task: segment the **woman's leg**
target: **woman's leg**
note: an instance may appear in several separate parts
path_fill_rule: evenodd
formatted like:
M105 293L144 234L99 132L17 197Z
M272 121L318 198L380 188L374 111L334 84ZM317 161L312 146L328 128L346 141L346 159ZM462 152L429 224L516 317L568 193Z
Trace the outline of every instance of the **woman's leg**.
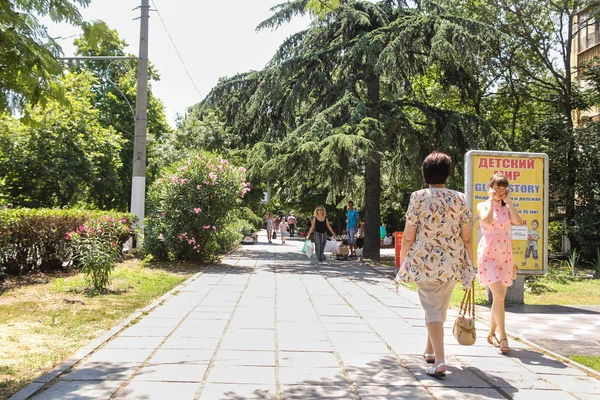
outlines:
M430 343L433 351L432 352L435 356L435 364L438 365L445 362L444 337L443 322L431 322L427 324L428 338L428 343Z
M327 233L321 233L315 232L315 251L319 262L324 260L324 248L325 242L327 239Z
M507 338L505 327L505 300L507 289L507 287L502 284L503 283L499 281L489 286L489 287L492 292L493 296L492 310L492 316L490 329L493 334L496 330L496 327L499 331L499 339L502 340Z
M425 354L435 354L435 364L445 363L444 336L444 331L443 327L452 292L456 282L445 282L441 284L432 282L417 282L419 298L426 314L427 338L425 350ZM439 367L438 372L444 372L446 367Z
M267 232L268 242L270 243L272 239L272 232L271 230L267 230Z

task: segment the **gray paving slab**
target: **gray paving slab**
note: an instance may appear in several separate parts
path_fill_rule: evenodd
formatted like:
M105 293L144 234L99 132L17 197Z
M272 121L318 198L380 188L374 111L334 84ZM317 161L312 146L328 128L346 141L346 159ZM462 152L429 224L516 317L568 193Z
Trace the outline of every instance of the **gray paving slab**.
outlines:
M162 344L161 348L168 349L214 349L218 343L220 339L215 337L178 337L174 336L169 338Z
M302 367L296 366L279 368L279 384L284 385L298 384L305 385L324 385L328 386L335 385L343 385L347 383L347 381L339 365L334 367Z
M108 399L114 394L122 383L121 381L59 381L33 396L32 399L39 400L87 400Z
M87 357L85 361L90 362L107 363L116 362L120 362L125 363L129 362L134 363L142 363L150 356L155 349L150 348L142 349L114 349L100 348Z
M429 389L436 399L461 400L472 400L495 399L506 399L506 397L501 393L494 389L470 388L466 388L462 387L458 388L438 387L431 387Z
M138 363L128 363L106 362L85 362L80 364L64 375L62 379L66 380L77 381L126 381L138 368L142 364Z
M214 349L179 349L161 348L156 351L147 361L146 365L171 364L209 364L214 353Z
M276 385L276 368L267 366L249 366L227 365L216 365L210 369L206 382L211 383L224 383L247 384L261 384Z
M276 367L276 355L275 351L247 350L234 350L220 349L216 355L214 362L215 365L225 365L248 366L259 366Z
M181 364L157 364L147 365L139 370L135 376L138 380L143 381L168 382L196 382L201 383L208 368L208 364Z
M187 382L154 382L146 381L135 378L124 388L120 390L115 397L115 399L124 400L171 400L175 398L178 400L193 400L197 391L199 390L200 384Z
M448 372L445 380L428 377L423 371L428 367L421 355L425 343L426 331L423 312L416 294L402 286L397 294L384 268L356 261L316 263L298 253L303 241L291 241L285 246L260 244L242 247L225 259L220 266L209 267L162 300L158 306L89 353L64 372L57 372L55 380L37 382L22 391L14 400L30 398L91 399L222 399L441 399L524 398L528 399L600 398L600 380L569 363L524 342L511 340L512 353L505 357L485 341L486 325L478 322L478 340L474 346L458 346L451 333L451 324L457 310L450 310L444 327ZM588 326L569 330L574 321L562 310L548 327L553 330L553 340L573 341L568 335L587 338L596 325L596 309L575 311ZM531 337L542 319L528 319L526 310L515 314L509 323L523 324Z
M199 398L201 400L233 400L237 399L260 400L276 400L276 389L275 385L264 385L242 384L212 384L210 383L205 385Z
M108 342L102 347L105 349L152 349L156 348L163 342L165 338L160 336L135 337L125 336L121 336L114 338Z
M414 399L418 400L425 399L431 399L432 397L424 387L409 385L402 385L398 386L392 385L360 385L357 389L361 399L370 400L384 400L407 399ZM437 397L440 399L445 399L448 397Z
M352 399L356 398L354 392L348 384L336 385L298 385L281 385L281 400L304 400L309 399L313 400L338 399Z

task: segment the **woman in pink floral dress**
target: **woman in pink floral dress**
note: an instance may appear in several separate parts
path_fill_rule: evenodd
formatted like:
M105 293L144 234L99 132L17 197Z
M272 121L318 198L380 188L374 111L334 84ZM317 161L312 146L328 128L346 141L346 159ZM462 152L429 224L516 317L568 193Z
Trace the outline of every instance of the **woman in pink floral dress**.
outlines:
M510 350L505 329L505 314L504 305L507 288L512 285L512 272L513 268L512 247L510 232L511 225L520 225L522 220L510 197L509 182L503 174L494 174L489 182L488 191L489 199L476 205L482 234L478 247L477 255L479 283L483 286L488 286L493 294L493 298L490 329L487 340L491 344L500 348L501 353L508 354ZM495 336L496 327L499 331L500 339Z
M427 362L435 365L426 370L426 374L436 377L443 377L446 371L444 347L444 334L443 325L456 281L460 280L465 288L470 287L474 276L472 263L471 228L471 212L467 205L463 194L446 188L445 183L451 171L451 158L444 153L434 152L424 160L422 169L424 178L429 187L412 193L406 216L406 224L403 236L400 258L400 268L397 275L397 281L414 281L418 288L418 294L424 310L428 334L423 356Z

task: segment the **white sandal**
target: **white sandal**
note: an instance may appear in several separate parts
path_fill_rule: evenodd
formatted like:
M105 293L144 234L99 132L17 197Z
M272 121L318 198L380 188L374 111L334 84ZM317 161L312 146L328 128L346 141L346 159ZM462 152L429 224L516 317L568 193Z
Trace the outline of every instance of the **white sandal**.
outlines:
M423 357L428 364L434 364L435 362L435 354L431 353L425 353L424 352Z
M446 363L440 363L438 364L433 366L429 368L425 371L427 375L437 378L445 377L446 373L446 370L438 372L437 370L442 367L446 367Z

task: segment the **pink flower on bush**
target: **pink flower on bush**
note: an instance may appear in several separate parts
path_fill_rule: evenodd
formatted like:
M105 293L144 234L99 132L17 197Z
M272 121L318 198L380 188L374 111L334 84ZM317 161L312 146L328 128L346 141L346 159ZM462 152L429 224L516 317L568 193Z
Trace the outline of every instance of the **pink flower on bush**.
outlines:
M194 213L197 214L200 212L202 212L202 209L198 207L199 208L194 208Z
M179 180L177 176L173 176L171 179L171 183L174 185L178 184L179 182Z
M161 232L158 236L158 240L164 240L164 237L162 233Z
M178 237L180 241L183 241L185 237L186 239L187 237L187 232L180 234Z
M192 237L191 239L188 239L188 244L194 244L196 243L195 238Z
M115 247L116 246L116 242L114 241L111 242L111 247Z
M122 223L126 223L128 221L124 218L120 218L120 222Z
M217 227L213 225L212 228L215 232L217 228L215 228Z
M211 180L214 181L217 179L217 175L215 173L211 172L212 173L208 173L210 174L208 175Z
M245 173L247 170L243 167L239 167L238 170L243 173Z
M179 168L179 170L184 172L188 170L188 167L186 166L182 166L184 167ZM189 159L188 160L189 162Z
M186 184L188 181L188 179L184 178L180 180L181 185L182 185Z
M196 188L199 190L201 189L201 185L199 183Z
M205 225L207 226L203 226L204 229L210 229L210 225Z

